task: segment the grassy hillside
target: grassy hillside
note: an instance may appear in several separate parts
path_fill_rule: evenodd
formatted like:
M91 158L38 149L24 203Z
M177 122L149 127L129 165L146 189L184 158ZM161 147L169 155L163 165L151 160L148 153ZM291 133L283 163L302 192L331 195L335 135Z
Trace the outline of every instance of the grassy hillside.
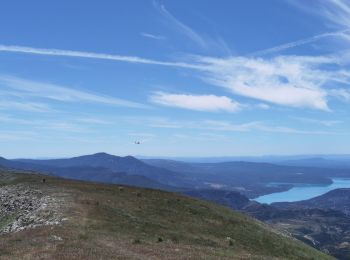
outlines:
M8 215L3 208L0 223L0 259L7 259L126 259L234 259L331 259L331 258L295 240L275 232L265 225L246 216L221 206L171 193L161 191L66 180L45 176L46 182L42 183L43 176L8 173L1 172L0 177L2 208L7 197L16 194L20 205L17 210L7 205ZM6 232L6 226L17 219L19 213L22 218L31 211L32 216L21 222L22 227L11 225L14 230L30 226L34 227L15 232ZM43 205L39 205L41 201L45 201ZM27 201L33 198L37 201ZM47 217L47 222L42 220ZM33 206L28 209L29 204Z

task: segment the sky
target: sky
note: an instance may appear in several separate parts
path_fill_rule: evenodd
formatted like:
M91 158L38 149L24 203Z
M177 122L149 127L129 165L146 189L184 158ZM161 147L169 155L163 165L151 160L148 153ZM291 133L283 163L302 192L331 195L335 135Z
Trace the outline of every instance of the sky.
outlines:
M350 154L350 1L346 0L236 0L188 0L170 1L163 0L88 1L84 0L34 1L3 0L0 9L0 156L8 158L32 158L63 157L102 152L118 155L175 156L183 157L314 154Z

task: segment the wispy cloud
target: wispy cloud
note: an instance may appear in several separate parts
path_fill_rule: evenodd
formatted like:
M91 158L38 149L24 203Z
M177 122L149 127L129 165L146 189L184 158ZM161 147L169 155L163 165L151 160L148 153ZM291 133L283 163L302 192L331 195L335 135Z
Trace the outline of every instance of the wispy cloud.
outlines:
M313 135L325 135L338 134L333 132L328 131L310 130L302 130L294 128L283 126L270 125L260 121L253 121L245 123L241 123L237 124L229 121L216 120L188 121L183 120L181 121L177 121L166 119L160 119L156 120L151 120L148 124L152 127L158 128L181 129L190 129L209 130L213 131L234 132L245 132L258 131L271 133L290 134Z
M152 39L157 40L164 40L165 38L164 36L152 34L150 33L143 32L139 34L141 35L141 36Z
M5 142L22 141L35 140L35 133L34 133L27 131L10 131L12 132L6 131L0 131L0 141Z
M111 122L109 121L104 120L99 118L85 117L84 118L80 118L76 119L77 122L89 124L96 125L104 125L111 124Z
M38 49L27 47L0 46L0 51L7 51L45 55L54 55L103 59L127 62L184 68L197 71L197 75L210 84L226 88L234 94L274 104L298 108L309 108L327 111L331 110L328 105L328 99L334 97L347 96L348 90L344 87L333 87L331 83L349 84L350 80L350 72L338 66L349 62L349 53L341 56L298 56L294 55L284 56L279 55L271 58L241 57L216 58L201 56L188 56L184 62L173 62L152 60L134 57L59 50L43 49ZM58 99L64 97L72 100L76 97L81 101L91 101L114 105L121 105L133 107L140 107L144 105L114 98L110 98L50 84L43 84L44 93L49 89L58 95L46 95ZM33 92L39 95L42 91L38 85L25 80L4 79L8 82L12 82L12 86L20 86L19 82L30 86L37 85ZM31 89L27 87L21 89ZM64 95L59 93L63 91Z
M272 108L267 104L263 103L259 103L257 104L253 107L265 110Z
M327 111L331 111L328 105L328 99L331 89L326 86L339 81L348 81L350 78L342 69L336 69L339 59L335 57L319 56L278 56L269 59L242 57L222 58L198 57L196 62L200 62L205 69L202 79L211 84L226 88L235 94L279 105L300 108L309 108ZM328 70L326 65L335 67Z
M165 106L175 107L187 109L191 110L202 111L216 112L220 111L231 112L236 112L243 108L241 104L225 96L207 95L200 95L180 94L176 94L160 92L155 92L150 98L151 102Z
M77 124L66 122L50 122L45 124L35 126L38 129L43 129L58 132L81 133L88 132L89 132L88 127L85 126L81 124Z
M22 118L17 117L19 116L4 115L0 114L0 124L2 123L7 125L12 126L16 125L22 128L29 129L37 134L43 130L47 133L51 132L68 133L92 133L100 127L105 127L102 125L108 124L112 124L112 122L108 122L104 120L99 120L91 118L85 118L87 119L75 117L70 118L66 117L60 117L58 113L55 117L48 117L44 118L32 117L30 119ZM40 138L39 134L37 137Z
M249 56L261 56L269 54L283 51L288 49L293 48L307 44L320 40L324 38L333 37L344 37L344 35L349 35L347 34L350 30L346 29L347 30L343 30L334 32L325 33L317 35L307 38L295 41L280 45L276 46L249 54Z
M173 138L180 140L188 140L188 139L192 140L196 140L201 142L206 141L228 141L231 139L227 136L222 134L217 134L209 132L208 133L204 132L205 133L200 133L193 135L175 134L172 135Z
M157 65L177 67L190 68L196 69L198 66L194 64L190 64L181 62L173 62L161 61L149 59L133 56L126 56L120 55L108 54L89 52L76 51L72 50L50 49L36 48L24 46L0 45L0 52L4 52L23 53L40 55L57 56L84 58L96 59L109 60L123 62L144 64Z
M301 122L303 122L308 123L321 125L329 127L334 126L334 125L342 123L342 121L336 120L322 120L310 118L302 117L290 117Z
M49 105L43 103L33 102L21 101L21 102L9 100L1 100L0 98L0 110L19 110L31 112L51 112L55 110L51 109Z
M294 1L289 1L291 4L309 12L314 13L326 18L330 22L335 25L340 29L336 31L323 33L310 37L295 41L283 44L249 54L249 56L261 56L273 53L280 52L292 48L315 42L321 40L325 38L335 38L350 41L350 2L342 0L315 1L308 5L305 5L305 1L301 0L292 0Z
M71 102L87 102L98 103L106 105L117 106L124 106L134 108L145 108L149 107L143 104L142 104L121 99L87 92L85 91L73 89L69 87L64 86L50 83L34 81L10 76L6 76L0 75L0 84L16 91L20 91L22 96L31 97L37 97L49 99L58 101ZM33 103L28 103L25 105L34 110L47 109L44 105ZM20 108L21 104L16 105ZM12 106L17 104L13 103L12 102ZM1 103L5 105L7 103Z
M157 1L153 1L153 3L154 7L158 10L160 14L173 24L177 30L185 35L191 40L201 47L203 48L207 48L208 47L206 42L205 39L192 29L188 26L180 21L176 18L166 9L164 5Z
M185 36L191 41L201 48L205 50L219 50L225 52L225 54L231 54L231 51L228 45L221 36L210 37L202 35L192 28L174 16L160 1L154 0L153 4L155 8L165 19L172 27L180 33Z
M323 8L320 9L321 14L322 14L328 19L334 23L347 28L350 28L350 4L348 1L340 0L331 0L326 2L322 2Z
M339 31L339 36L344 39L348 41L350 40L350 2L346 0L339 0L317 1L313 1L305 5L305 1L299 0L292 0L294 1L289 1L292 5L296 6L302 10L311 13L318 15L326 19L327 23L325 24L330 27L330 24L332 28L336 27L341 29L344 31Z
M350 89L338 88L340 89L332 89L329 91L330 95L336 97L345 101L350 101Z

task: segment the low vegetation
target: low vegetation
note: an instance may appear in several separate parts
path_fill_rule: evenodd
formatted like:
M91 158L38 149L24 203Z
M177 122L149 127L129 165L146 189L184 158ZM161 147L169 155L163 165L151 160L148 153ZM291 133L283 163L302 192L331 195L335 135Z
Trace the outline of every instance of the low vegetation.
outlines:
M114 185L108 185L67 180L45 176L46 182L42 182L43 176L32 174L8 173L3 172L0 176L0 189L25 186L27 189L40 191L44 197L53 198L59 202L59 207L55 207L61 217L62 222L25 227L20 231L2 233L0 239L0 259L6 259L150 259L310 259L332 259L332 258L284 234L277 233L268 226L249 217L221 206L168 192ZM10 223L13 215L10 219L3 217L0 221L2 228Z

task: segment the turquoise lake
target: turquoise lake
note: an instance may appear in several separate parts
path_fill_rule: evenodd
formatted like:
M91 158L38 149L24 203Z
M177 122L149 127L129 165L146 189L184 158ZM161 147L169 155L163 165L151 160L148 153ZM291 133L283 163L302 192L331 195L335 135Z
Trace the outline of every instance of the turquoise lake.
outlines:
M324 194L332 190L340 188L350 188L350 179L340 179L336 178L332 179L333 183L329 185L314 185L306 184L296 185L288 191L280 192L267 195L261 196L255 199L254 200L260 203L264 203L269 204L276 202L292 202L296 201L305 200Z

